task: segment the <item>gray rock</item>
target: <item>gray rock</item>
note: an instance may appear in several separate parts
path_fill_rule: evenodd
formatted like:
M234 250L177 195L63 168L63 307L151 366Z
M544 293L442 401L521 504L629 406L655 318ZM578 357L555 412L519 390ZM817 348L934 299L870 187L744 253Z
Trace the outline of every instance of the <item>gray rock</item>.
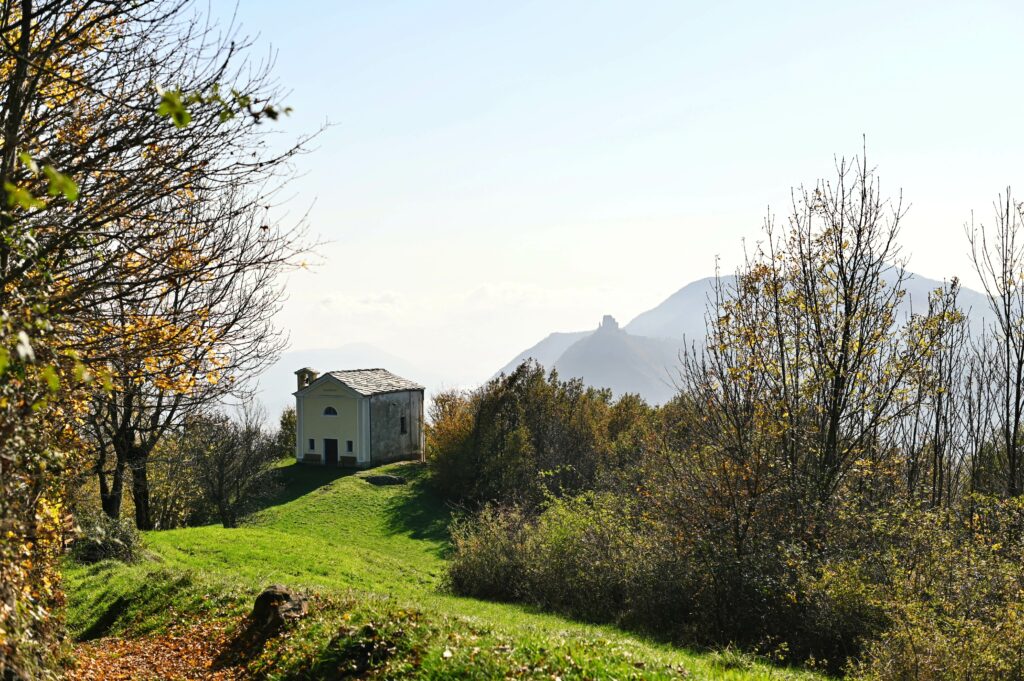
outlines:
M273 585L266 588L256 599L251 616L252 627L268 632L276 630L288 623L304 617L309 612L305 597L281 585Z
M398 485L406 484L406 479L400 476L387 474L379 474L366 476L363 478L369 483L377 486Z

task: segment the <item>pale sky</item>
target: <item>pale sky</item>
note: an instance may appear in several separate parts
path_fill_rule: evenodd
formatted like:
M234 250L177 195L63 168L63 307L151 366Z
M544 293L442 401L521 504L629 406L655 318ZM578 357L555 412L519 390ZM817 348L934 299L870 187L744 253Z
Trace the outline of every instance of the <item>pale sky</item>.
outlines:
M589 329L610 313L624 324L692 280L712 274L716 255L727 270L739 261L742 238L756 239L768 206L784 214L791 187L830 174L835 154L859 154L863 134L885 189L912 204L901 239L914 271L935 279L958 275L972 285L962 228L972 212L990 222L992 200L1010 183L1024 188L1023 2L599 2L402 2L382 0L240 0L237 19L263 52L276 50L278 76L296 113L276 125L285 136L313 130L326 119L334 124L297 166L304 175L291 187L289 208L298 215L311 205L310 229L329 244L319 251L320 266L289 277L289 300L280 317L296 351L367 343L441 376L448 385L476 384L549 332Z

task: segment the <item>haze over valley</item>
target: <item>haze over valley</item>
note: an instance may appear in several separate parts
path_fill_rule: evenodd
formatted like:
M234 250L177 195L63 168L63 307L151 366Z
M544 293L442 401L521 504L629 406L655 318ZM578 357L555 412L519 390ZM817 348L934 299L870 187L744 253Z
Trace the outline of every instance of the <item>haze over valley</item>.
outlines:
M459 387L470 388L503 373L508 374L527 359L534 359L547 370L556 369L561 378L580 378L593 387L608 388L617 396L627 393L638 394L651 404L663 404L676 394L680 356L687 348L699 350L706 334L706 313L714 292L715 277L705 277L688 283L654 307L639 314L622 326L612 315L605 315L594 328L581 330L555 330L518 354L490 375L477 376L475 382L460 382L447 377L434 366L416 363L365 343L347 344L331 349L288 351L260 378L261 397L273 415L292 403L291 395L295 384L293 372L304 365L323 370L349 368L392 367L398 373L413 378L427 387L428 396L446 388ZM901 317L926 312L929 293L949 283L908 272L903 286L906 293L899 311ZM979 335L992 316L984 293L960 286L959 303L969 318L972 334ZM726 289L735 282L735 277L727 274L721 280Z

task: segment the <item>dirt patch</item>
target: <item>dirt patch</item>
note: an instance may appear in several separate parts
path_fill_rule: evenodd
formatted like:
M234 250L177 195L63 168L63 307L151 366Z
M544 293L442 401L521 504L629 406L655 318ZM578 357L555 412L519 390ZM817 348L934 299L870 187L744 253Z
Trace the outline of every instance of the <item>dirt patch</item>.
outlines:
M174 627L163 633L131 639L109 637L76 644L76 665L67 672L67 678L73 681L144 681L152 679L171 681L233 681L245 678L243 667L219 667L215 662L228 643L230 630L234 629L234 623L226 622L217 623L204 622Z

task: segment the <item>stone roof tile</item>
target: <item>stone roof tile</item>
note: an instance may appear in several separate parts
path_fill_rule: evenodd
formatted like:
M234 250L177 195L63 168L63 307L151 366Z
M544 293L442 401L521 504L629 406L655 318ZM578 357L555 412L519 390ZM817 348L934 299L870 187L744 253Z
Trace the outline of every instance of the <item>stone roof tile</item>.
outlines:
M330 371L329 374L360 394L366 396L377 394L407 390L424 390L423 386L404 378L398 376L382 368Z

